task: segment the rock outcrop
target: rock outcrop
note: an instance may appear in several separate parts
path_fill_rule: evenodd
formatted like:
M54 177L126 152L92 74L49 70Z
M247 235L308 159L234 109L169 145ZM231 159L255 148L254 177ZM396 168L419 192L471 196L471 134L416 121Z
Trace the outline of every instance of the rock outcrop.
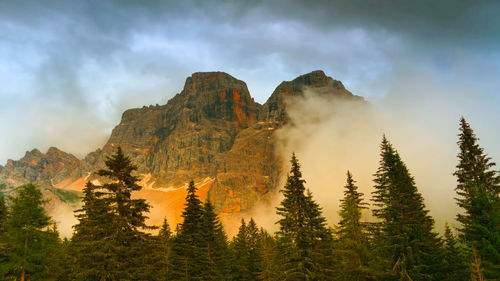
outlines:
M0 171L0 182L10 186L17 186L29 182L37 183L44 186L61 184L64 181L72 181L78 179L81 175L81 164L79 159L72 155L64 152L52 146L45 154L41 153L37 148L26 152L25 156L18 161L8 160L6 164Z
M117 146L121 146L125 153L132 158L143 178L141 183L145 188L140 195L150 198L159 214L151 217L159 222L166 212L173 211L178 217L184 202L182 190L187 182L192 179L202 187L203 197L209 197L220 213L240 213L250 209L258 202L277 189L281 173L280 156L276 154L275 132L287 123L287 98L302 95L309 90L319 95L328 95L355 100L364 100L347 91L342 83L327 76L321 71L315 71L286 82L282 82L264 105L257 104L250 95L245 83L223 72L207 72L195 73L188 77L183 90L164 105L143 107L125 111L119 124L114 128L108 141L103 148L88 154L82 161L53 147L45 154L35 149L18 161L9 160L5 166L0 168L0 182L10 187L32 181L47 189L81 190L86 180L99 179L93 172L103 167L106 156L114 152Z

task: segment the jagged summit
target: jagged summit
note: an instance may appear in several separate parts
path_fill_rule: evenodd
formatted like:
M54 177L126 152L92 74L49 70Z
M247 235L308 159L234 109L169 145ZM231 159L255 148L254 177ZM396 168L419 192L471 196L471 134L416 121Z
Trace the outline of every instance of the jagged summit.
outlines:
M308 86L312 86L325 85L327 84L329 80L332 80L332 78L327 76L326 75L323 70L317 70L301 75L291 81L297 84Z
M259 115L259 120L268 120L283 122L287 122L286 109L286 104L285 100L289 97L299 96L303 96L306 91L310 91L318 95L325 95L350 99L363 100L361 97L353 95L350 91L347 90L341 82L330 77L326 76L324 72L320 70L316 70L298 77L290 81L283 81L275 90L263 106Z
M80 160L71 154L62 151L52 146L45 154L36 149L34 149L25 153L24 157L17 161L11 160L9 159L0 174L0 183L5 183L12 186L16 186L31 182L37 182L41 184L57 185L60 182L67 179L74 180L78 179L80 176Z
M224 89L228 88L245 89L247 92L248 90L245 82L239 80L228 74L224 72L196 72L189 76L186 80L184 88L184 92L193 92L202 91L200 92L208 91Z

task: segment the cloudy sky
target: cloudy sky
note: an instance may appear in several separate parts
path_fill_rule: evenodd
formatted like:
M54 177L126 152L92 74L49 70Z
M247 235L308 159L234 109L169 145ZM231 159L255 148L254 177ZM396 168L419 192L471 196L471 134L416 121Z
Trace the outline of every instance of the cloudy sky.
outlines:
M442 115L451 114L454 121L463 113L479 131L487 149L496 150L500 116L500 1L388 1L327 0L323 1L148 1L54 1L3 0L0 4L0 165L9 158L18 159L28 150L37 147L44 151L50 146L56 146L80 157L102 145L125 109L152 104L163 104L182 88L186 77L196 71L224 71L246 82L252 95L262 104L281 81L318 69L341 81L354 93L374 102L389 98L396 100L401 97L427 100L431 103L434 98L454 104L453 110L444 109Z

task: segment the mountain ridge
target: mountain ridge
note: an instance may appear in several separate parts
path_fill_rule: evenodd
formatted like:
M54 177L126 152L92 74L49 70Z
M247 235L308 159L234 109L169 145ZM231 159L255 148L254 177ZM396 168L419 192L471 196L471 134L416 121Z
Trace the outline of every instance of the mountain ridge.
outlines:
M275 132L288 123L287 100L293 96L302 96L309 90L320 95L327 95L359 101L365 100L348 91L341 82L325 75L324 71L318 70L297 77L290 81L283 81L273 92L266 102L261 105L252 98L245 82L223 72L196 72L187 78L183 90L163 105L129 109L123 112L121 120L115 128L104 146L81 159L51 146L45 154L35 149L19 160L8 160L6 165L0 168L0 183L11 186L34 182L46 189L58 189L79 192L87 180L102 181L94 172L103 167L105 158L120 146L138 167L138 174L142 176L142 185L148 188L140 194L153 200L157 210L176 210L183 206L182 186L191 179L195 180L201 188L202 198L210 198L219 214L230 214L246 212L269 194L277 190L282 169L280 158L276 151ZM169 219L180 222L176 214Z

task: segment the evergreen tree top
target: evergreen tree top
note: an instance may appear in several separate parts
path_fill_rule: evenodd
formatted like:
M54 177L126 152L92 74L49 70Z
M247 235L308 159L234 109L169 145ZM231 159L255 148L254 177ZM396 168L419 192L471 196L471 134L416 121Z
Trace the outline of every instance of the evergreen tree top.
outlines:
M133 165L129 157L125 156L120 146L118 146L115 154L108 156L105 161L106 167L108 169L102 169L96 172L98 175L110 178L113 181L118 182L118 184L122 184L128 188L124 192L130 196L130 191L136 191L141 189L141 186L136 183L140 180L137 176L132 175L132 171L133 172L137 170L137 166ZM119 187L119 185L113 184L108 184L106 188L114 190Z
M167 240L170 239L170 238L172 234L170 227L166 218L164 218L163 223L160 229L158 236Z
M452 232L450 227L449 226L447 222L445 225L444 239L448 247L450 246L455 247L457 242L455 237Z
M181 216L184 218L183 222L181 226L181 235L187 234L188 235L202 235L200 231L202 224L202 218L204 211L203 206L201 201L196 193L196 188L194 183L195 182L191 180L187 189L185 208Z
M484 188L494 197L498 197L500 193L500 178L492 168L497 165L492 160L477 143L478 139L464 117L461 117L460 122L460 128L459 139L457 143L461 152L457 155L459 162L456 167L457 169L454 173L458 180L457 193L462 197L466 197L471 195L472 189ZM459 204L467 203L459 200ZM465 200L470 200L470 198L465 198Z
M192 179L189 183L187 190L186 201L185 205L186 207L184 213L183 211L183 216L188 213L191 209L201 210L202 203L197 194L196 195L197 188L196 188L193 180Z
M202 217L205 230L205 235L210 234L223 233L223 227L216 213L215 212L214 207L208 198L207 200L203 206L203 212Z
M358 192L358 187L355 185L356 181L354 180L350 171L347 171L347 175L346 184L344 187L345 188L344 193L344 199L341 199L341 206L345 205L347 200L354 200L356 204L359 208L366 208L367 203L364 203L362 198L365 194Z
M51 224L51 220L42 206L47 202L42 199L42 192L34 185L30 183L22 186L18 189L16 197L10 197L12 204L10 208L9 224L15 227L19 227L20 228L27 225L31 228L40 229L47 227Z
M292 156L290 161L291 163L291 167L290 174L295 178L302 178L302 174L300 170L300 165L296 156L294 152L293 151ZM305 182L304 179L303 182Z

